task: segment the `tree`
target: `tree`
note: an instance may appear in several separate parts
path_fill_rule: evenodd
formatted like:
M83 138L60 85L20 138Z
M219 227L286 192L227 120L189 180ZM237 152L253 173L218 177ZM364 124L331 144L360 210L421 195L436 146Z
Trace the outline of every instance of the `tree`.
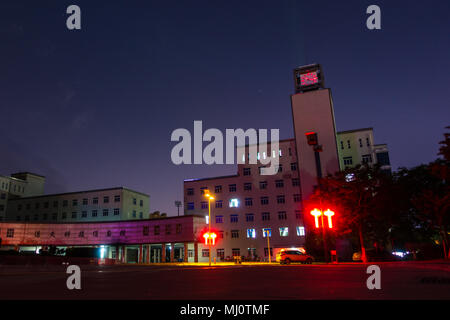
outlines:
M374 231L382 220L380 215L383 211L378 209L376 202L379 191L385 180L391 179L387 175L383 174L377 166L373 167L366 165L362 165L336 173L334 176L329 176L321 180L321 187L316 189L313 194L306 203L307 209L317 206L318 202L334 208L339 220L336 232L342 235L352 234L356 233L360 243L363 262L367 262L367 258L364 240L364 233L369 233L373 238Z

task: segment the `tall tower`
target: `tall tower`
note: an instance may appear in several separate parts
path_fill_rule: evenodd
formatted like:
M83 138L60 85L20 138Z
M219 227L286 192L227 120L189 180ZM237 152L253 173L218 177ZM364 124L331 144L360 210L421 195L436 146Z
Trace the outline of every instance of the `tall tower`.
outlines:
M302 196L303 200L307 199L312 193L317 183L318 174L324 177L328 174L333 174L339 170L339 162L336 138L335 122L332 98L330 89L324 87L324 78L320 64L311 64L294 69L295 94L291 95L291 102L294 130L299 168L300 181Z

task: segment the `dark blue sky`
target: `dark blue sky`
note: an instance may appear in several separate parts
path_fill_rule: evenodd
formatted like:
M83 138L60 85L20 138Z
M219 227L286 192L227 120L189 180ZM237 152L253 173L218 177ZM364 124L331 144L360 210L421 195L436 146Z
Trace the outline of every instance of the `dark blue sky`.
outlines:
M393 167L413 166L434 160L446 125L450 124L449 92L450 56L450 2L446 1L257 1L36 1L2 0L0 7L0 174L8 174L15 171L31 171L48 176L47 192L63 192L125 185L151 195L151 209L175 213L174 200L182 198L183 179L235 173L235 166L175 166L170 162L171 132L178 127L192 130L194 120L202 120L205 128L280 128L281 138L292 138L293 134L289 95L293 93L292 68L314 61L323 64L326 86L332 88L338 131L373 126L376 143L388 143ZM371 31L366 28L366 7L371 4L380 5L382 12L382 31ZM69 31L66 27L66 8L71 4L80 5L82 13L82 31Z

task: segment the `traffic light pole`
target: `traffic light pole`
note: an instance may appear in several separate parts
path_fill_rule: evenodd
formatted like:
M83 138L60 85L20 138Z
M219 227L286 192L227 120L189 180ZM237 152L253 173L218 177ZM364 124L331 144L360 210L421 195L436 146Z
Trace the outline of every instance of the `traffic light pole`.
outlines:
M316 167L318 184L319 192L320 205L320 209L322 213L321 217L322 233L323 240L324 258L326 263L328 263L329 259L328 258L328 251L326 235L325 229L324 218L322 203L322 188L321 184L322 174L320 156L321 146L316 145L314 148Z

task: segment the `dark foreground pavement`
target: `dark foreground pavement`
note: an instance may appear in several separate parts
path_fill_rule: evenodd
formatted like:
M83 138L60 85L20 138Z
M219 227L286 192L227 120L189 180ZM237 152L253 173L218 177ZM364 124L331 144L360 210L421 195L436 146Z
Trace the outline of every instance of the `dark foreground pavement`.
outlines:
M369 290L366 285L366 280L370 275L366 273L367 265L359 264L324 265L243 265L214 267L165 265L161 266L122 265L116 266L81 266L81 290L67 290L66 280L69 275L65 273L65 267L59 266L48 267L0 266L0 299L186 299L190 300L217 299L356 299L450 299L450 264L435 262L397 262L395 263L376 263L381 269L381 290Z

